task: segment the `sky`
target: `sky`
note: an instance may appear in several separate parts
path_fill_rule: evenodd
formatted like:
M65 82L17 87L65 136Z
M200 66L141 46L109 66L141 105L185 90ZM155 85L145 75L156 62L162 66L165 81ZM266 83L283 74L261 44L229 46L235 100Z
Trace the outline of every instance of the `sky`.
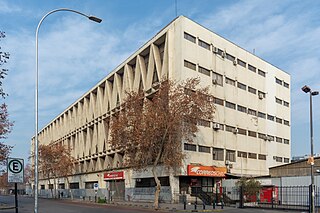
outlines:
M69 8L99 17L104 20L99 24L90 21L82 16L68 12L57 12L47 17L40 28L39 37L39 125L40 129L52 120L102 79L177 16L184 15L223 37L251 52L255 49L255 54L291 75L291 144L292 156L310 154L310 135L309 96L301 91L301 86L308 85L314 90L320 90L320 1L302 0L244 0L240 1L226 0L222 1L214 0L163 0L159 1L141 0L52 0L0 0L0 31L6 31L6 38L0 40L1 51L7 51L11 54L9 63L4 67L9 69L8 75L3 82L3 88L9 95L4 101L8 106L11 121L14 121L14 126L5 143L14 146L11 157L15 157L27 159L30 152L30 142L35 130L34 96L35 90L35 33L38 23L45 14L54 9L61 8ZM320 95L313 98L314 141L314 153L320 153Z

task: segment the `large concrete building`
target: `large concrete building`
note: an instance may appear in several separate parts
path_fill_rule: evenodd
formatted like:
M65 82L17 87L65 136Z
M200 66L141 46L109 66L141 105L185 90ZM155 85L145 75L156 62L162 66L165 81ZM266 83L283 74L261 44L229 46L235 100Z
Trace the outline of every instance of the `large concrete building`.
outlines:
M136 172L122 166L123 155L111 149L108 143L109 129L109 119L115 111L119 109L126 90L141 90L148 91L164 77L180 81L188 78L199 77L203 86L210 86L210 90L215 98L216 109L214 122L208 121L199 122L200 130L194 143L190 144L185 143L182 147L186 157L180 170L173 172L160 167L159 172L163 186L167 187L167 193L171 198L176 194L189 192L189 185L200 185L205 192L212 192L218 181L225 177L226 173L233 175L267 175L269 167L289 163L290 155L290 75L260 58L187 18L181 15L164 28L95 86L44 127L39 134L39 141L44 144L55 143L62 143L72 148L72 155L77 159L75 175L69 177L69 185L62 178L59 182L61 188L93 188L94 183L98 183L100 188L108 190L117 189L125 199L130 197L138 199L141 194L139 190L154 186L154 182L150 171ZM46 181L40 179L40 186L43 190L48 188Z

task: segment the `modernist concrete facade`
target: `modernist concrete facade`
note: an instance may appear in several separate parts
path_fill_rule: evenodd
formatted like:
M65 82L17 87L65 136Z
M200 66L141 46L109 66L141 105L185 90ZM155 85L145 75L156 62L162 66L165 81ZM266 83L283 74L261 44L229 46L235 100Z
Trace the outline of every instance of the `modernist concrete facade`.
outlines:
M216 110L214 122L208 121L199 122L200 130L194 144L183 144L183 150L186 155L182 168L174 172L159 167L159 172L170 198L176 194L188 192L188 185L201 185L205 191L211 192L226 172L235 175L267 175L269 167L289 163L290 155L290 76L278 68L185 17L180 16L169 24L101 81L42 129L39 134L39 141L44 144L52 143L62 143L72 148L72 155L77 159L77 166L74 176L69 177L70 187L61 178L60 183L67 188L92 188L94 183L99 183L99 187L108 190L114 187L120 187L127 197L139 197L139 188L147 188L153 185L152 175L150 171L136 172L122 166L123 155L112 150L108 144L109 128L109 117L120 108L126 90L140 90L148 91L163 78L168 78L180 81L192 77L200 77L202 86L210 86L210 90L215 98ZM42 188L48 188L45 181L40 183ZM120 183L111 183L117 179Z

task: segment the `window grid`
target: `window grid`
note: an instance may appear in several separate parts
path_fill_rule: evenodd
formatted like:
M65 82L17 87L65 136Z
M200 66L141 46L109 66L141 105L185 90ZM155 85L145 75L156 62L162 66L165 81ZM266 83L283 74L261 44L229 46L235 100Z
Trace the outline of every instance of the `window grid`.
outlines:
M189 41L194 42L192 43L196 43L196 37L193 36L185 32L184 33L184 38L188 40Z
M196 64L193 63L186 60L184 60L184 66L190 69L195 70L196 70Z

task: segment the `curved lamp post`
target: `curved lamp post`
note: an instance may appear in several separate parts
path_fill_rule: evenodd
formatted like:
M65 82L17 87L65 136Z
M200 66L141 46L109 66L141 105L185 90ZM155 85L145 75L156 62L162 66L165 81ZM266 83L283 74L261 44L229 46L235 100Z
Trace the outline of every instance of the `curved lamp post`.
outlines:
M315 197L314 180L314 161L313 156L314 158L313 140L313 121L312 102L312 97L320 94L319 93L318 91L312 91L310 87L306 85L305 86L301 88L303 92L311 94L310 95L310 135L311 153L311 158L310 162L311 168L311 191L310 208L310 212L314 213L315 211Z
M72 12L83 16L94 22L101 23L102 19L99 18L94 16L88 15L85 14L78 11L66 8L60 8L58 9L52 10L42 17L37 27L36 32L36 69L35 96L35 136L34 151L35 157L34 161L35 169L34 175L35 179L35 187L34 185L35 191L35 200L34 213L38 213L38 87L39 76L38 55L38 37L39 29L41 25L45 18L51 14L56 12L63 11Z

